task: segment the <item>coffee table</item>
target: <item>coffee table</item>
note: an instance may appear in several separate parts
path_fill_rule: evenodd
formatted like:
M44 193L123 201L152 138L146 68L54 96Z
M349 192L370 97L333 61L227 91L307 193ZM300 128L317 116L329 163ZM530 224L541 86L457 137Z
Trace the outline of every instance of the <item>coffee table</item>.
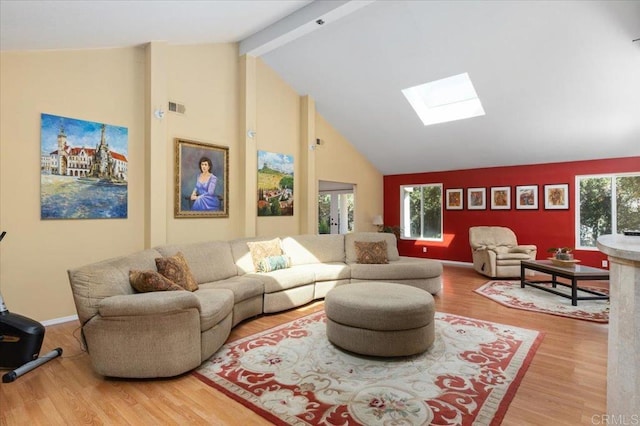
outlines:
M557 266L548 260L534 261L526 260L521 262L521 288L525 288L525 284L563 297L570 298L573 306L577 306L578 300L605 300L609 299L609 295L594 290L582 288L577 285L578 281L587 280L609 280L609 271L592 267L579 265L569 266ZM544 273L551 275L551 280L529 280L525 278L525 272L527 269ZM571 288L571 294L569 295L558 290L556 286L561 286ZM557 277L561 277L570 280L570 284L557 281ZM590 296L578 296L577 290L590 294ZM551 287L540 285L542 284L551 284Z

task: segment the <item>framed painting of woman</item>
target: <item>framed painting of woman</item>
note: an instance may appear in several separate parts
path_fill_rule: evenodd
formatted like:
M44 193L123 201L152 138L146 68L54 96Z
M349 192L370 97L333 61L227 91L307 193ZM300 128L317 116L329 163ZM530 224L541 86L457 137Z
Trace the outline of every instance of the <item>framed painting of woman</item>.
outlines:
M228 178L229 148L221 146L175 138L175 191L174 212L176 218L225 218L229 216L228 209Z

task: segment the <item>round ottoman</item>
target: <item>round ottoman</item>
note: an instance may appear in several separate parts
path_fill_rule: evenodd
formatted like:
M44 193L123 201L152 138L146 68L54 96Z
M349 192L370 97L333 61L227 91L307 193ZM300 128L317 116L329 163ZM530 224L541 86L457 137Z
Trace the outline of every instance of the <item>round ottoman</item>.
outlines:
M325 298L325 311L327 318L327 336L330 342L342 348L359 354L384 357L413 355L425 351L432 345L435 338L435 326L434 321L435 307L432 295L424 290L407 285L373 281L363 281L337 287L329 291Z

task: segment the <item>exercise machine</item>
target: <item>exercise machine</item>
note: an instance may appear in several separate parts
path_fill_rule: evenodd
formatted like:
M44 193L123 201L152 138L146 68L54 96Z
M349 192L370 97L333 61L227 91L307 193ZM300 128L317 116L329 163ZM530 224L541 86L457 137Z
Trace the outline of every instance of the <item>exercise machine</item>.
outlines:
M12 382L22 375L55 358L62 354L62 348L57 348L41 357L39 355L45 332L45 327L39 322L21 315L8 311L0 292L0 369L14 369L2 376L2 383ZM0 235L0 242L7 233L3 231Z

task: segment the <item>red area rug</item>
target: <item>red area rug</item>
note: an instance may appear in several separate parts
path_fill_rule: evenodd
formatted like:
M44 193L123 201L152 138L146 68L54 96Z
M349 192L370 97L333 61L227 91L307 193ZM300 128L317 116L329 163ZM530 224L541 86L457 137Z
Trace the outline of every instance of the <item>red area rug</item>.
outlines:
M519 281L490 281L474 291L507 307L566 317L602 323L609 323L609 300L586 300L578 301L578 306L572 306L570 299L531 287L521 288ZM571 290L559 285L556 289L570 294ZM608 293L608 289L592 288L603 293ZM578 291L578 296L587 296L590 294ZM592 287L581 286L588 289Z
M227 344L193 373L198 378L228 395L268 420L278 425L473 425L496 425L500 423L543 337L538 331L530 330L448 314L436 313L436 337L434 345L425 353L411 357L391 358L364 357L343 351L329 343L326 337L324 312L319 312L248 337Z

